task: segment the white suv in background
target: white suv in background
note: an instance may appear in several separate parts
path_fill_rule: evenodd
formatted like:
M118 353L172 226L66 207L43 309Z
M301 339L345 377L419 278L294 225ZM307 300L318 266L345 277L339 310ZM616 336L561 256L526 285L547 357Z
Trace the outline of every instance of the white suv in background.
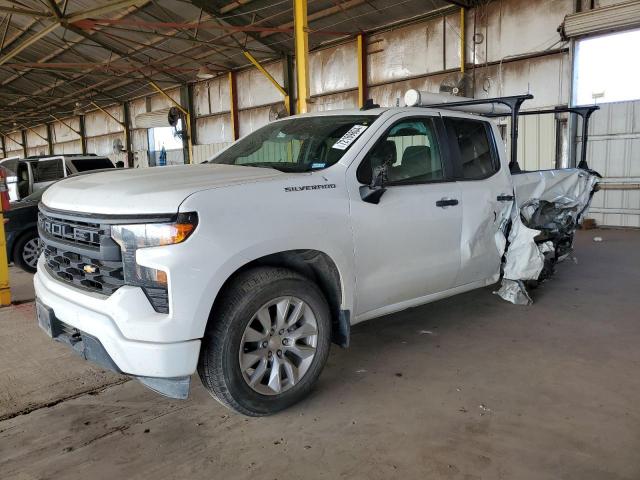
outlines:
M39 156L24 158L13 157L0 161L0 167L4 167L11 201L19 200L47 187L56 181L73 174L102 169L115 168L114 164L108 157L92 155L60 155L48 157Z

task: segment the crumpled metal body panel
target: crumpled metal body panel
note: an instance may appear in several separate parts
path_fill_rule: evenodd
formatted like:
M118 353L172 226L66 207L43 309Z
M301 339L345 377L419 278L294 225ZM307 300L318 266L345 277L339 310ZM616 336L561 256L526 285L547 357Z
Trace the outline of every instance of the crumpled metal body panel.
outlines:
M501 288L495 293L514 304L528 304L532 302L526 288L525 282L543 280L545 267L552 273L554 264L569 256L573 242L573 236L587 211L594 193L597 189L598 175L590 171L575 168L558 170L545 170L512 175L515 194L515 199L511 213L511 223L503 265L503 279ZM501 248L501 241L497 238L497 247Z

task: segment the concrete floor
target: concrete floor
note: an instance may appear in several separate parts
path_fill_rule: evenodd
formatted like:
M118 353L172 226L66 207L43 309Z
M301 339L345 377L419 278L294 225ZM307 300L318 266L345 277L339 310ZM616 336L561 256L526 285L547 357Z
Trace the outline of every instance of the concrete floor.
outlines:
M640 479L640 378L637 374L640 363L640 231L597 230L578 233L576 253L580 263L564 262L553 279L532 293L536 303L528 308L509 305L484 289L355 326L350 350L334 348L315 392L306 401L274 417L254 419L236 415L210 399L196 379L189 401L173 401L157 396L135 382L95 369L44 337L34 324L32 303L0 309L0 477L4 479L137 479L160 478L193 479L408 478L431 479ZM603 242L593 242L593 236L602 236Z

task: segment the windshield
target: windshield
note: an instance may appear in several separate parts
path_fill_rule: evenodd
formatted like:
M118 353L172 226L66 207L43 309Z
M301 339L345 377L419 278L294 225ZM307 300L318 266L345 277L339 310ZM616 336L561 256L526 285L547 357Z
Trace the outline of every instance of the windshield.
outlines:
M357 139L378 117L371 115L353 115L331 116L301 117L271 123L259 129L240 140L207 163L226 164L278 169L287 172L304 172L323 169L337 163Z

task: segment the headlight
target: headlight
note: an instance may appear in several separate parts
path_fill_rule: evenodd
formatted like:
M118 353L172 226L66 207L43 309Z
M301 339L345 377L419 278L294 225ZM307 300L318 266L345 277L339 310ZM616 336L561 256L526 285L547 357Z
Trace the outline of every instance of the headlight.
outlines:
M197 213L180 213L174 223L158 223L119 225L111 226L111 235L121 248L125 284L141 287L156 311L163 313L168 313L168 294L167 275L164 271L143 266L136 264L136 250L140 248L153 247L180 243L186 240L194 231L198 222Z

